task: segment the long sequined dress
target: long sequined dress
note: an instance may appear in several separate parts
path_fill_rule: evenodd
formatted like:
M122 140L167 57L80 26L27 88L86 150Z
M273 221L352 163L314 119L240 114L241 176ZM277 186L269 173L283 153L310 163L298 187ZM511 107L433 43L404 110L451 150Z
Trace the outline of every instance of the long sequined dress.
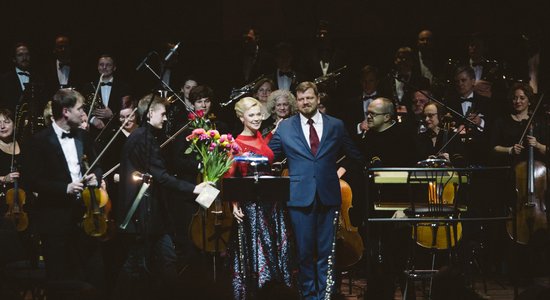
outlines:
M254 299L257 291L263 287L266 283L273 282L289 287L294 286L297 269L293 256L293 240L290 222L285 202L265 202L245 201L239 204L245 216L243 222L235 224L230 246L233 293L235 299ZM255 154L268 157L269 161L273 161L273 152L269 148L259 132L256 136L245 136L239 135L236 140L242 150L243 155ZM236 170L243 175L250 173L245 163L238 163Z

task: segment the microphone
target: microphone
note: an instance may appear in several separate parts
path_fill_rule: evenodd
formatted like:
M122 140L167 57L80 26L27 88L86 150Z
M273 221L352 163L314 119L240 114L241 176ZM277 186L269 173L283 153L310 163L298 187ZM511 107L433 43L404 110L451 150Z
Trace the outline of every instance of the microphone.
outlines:
M164 59L164 62L167 62L174 54L177 50L181 42L179 42L171 49L170 49L168 53Z
M150 51L138 66L137 65L136 71L139 71L148 60L150 57L154 52L155 51L151 51L151 53Z

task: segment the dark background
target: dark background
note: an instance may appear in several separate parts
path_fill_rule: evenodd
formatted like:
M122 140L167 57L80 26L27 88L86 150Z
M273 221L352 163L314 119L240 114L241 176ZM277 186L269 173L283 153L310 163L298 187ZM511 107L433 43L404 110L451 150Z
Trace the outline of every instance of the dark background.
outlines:
M231 86L241 85L231 75L240 70L236 60L244 27L252 25L260 31L264 46L269 48L281 40L292 41L299 55L301 50L312 44L319 20L328 20L332 36L340 47L346 51L350 65L349 78L357 78L357 70L368 62L384 67L390 66L396 48L405 45L414 46L417 33L424 28L432 29L442 52L450 58L465 55L467 37L473 32L484 32L488 36L490 57L500 60L512 60L517 53L521 33L538 29L543 31L546 38L548 25L545 1L520 1L500 0L476 1L422 0L418 1L302 0L256 0L171 1L166 0L102 1L55 0L49 1L3 1L0 5L0 10L4 16L1 20L0 72L10 68L14 42L24 41L30 44L34 65L50 57L55 35L59 33L69 34L73 41L75 58L84 63L90 72L90 80L97 80L95 67L97 55L104 52L112 53L117 57L119 74L128 78L148 75L136 74L135 68L148 51L159 48L161 41L181 41L180 54L180 66L187 73L196 74L215 89L219 100L224 100Z

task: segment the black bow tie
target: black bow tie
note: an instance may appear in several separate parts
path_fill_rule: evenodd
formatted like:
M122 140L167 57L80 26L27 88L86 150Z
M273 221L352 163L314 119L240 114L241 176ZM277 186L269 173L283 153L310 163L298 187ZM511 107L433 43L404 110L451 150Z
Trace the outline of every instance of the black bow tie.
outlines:
M104 86L112 86L112 82L101 82L101 84L99 85Z
M66 138L74 138L74 134L71 132L62 132L61 138L63 139Z
M471 65L473 67L479 66L483 66L484 65L480 62L472 62Z
M362 98L360 99L364 102L365 101L371 100L376 98L378 96L375 94L371 94L373 95L369 95L365 96Z
M30 73L26 72L17 72L18 75L30 77Z
M59 68L60 69L66 66L69 66L70 68L70 63L65 63L59 62L58 66Z
M290 78L294 76L294 73L291 71L286 72L282 71L279 71L279 77L286 76Z
M474 98L473 97L469 97L467 98L461 98L461 103L468 102L466 101L470 102L473 102Z

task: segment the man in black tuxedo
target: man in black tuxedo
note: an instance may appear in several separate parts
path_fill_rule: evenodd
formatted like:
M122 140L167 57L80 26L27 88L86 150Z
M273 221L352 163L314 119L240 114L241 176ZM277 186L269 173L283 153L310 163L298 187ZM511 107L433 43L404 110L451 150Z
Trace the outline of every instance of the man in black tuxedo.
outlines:
M471 123L453 114L457 130L461 132L458 137L464 144L466 162L470 164L486 164L489 146L488 143L487 125L489 124L488 119L494 109L491 107L489 98L479 95L475 90L476 79L474 70L468 66L462 66L457 69L454 76L456 93L448 98L447 105L452 109L471 121Z
M101 170L96 165L87 176L82 177L85 171L82 167L82 159L85 154L91 165L96 157L93 145L86 131L79 128L85 115L83 107L84 96L71 89L61 89L54 96L52 102L52 112L54 120L50 126L34 135L28 148L29 153L24 166L27 175L30 191L38 193L36 226L42 239L48 280L80 280L90 283L100 290L103 285L103 265L99 248L98 240L86 235L80 225L85 211L83 202L80 196L86 185L97 186L98 180L101 176Z
M144 123L141 127L133 131L130 135L122 151L120 171L120 183L118 213L119 218L118 223L122 224L126 217L142 185L142 179L136 181L135 174L150 174L153 182L142 199L126 228L120 231L126 248L127 258L120 273L117 285L117 299L150 299L154 298L165 299L174 294L174 290L178 287L178 278L176 266L176 255L172 238L170 234L174 231L170 222L168 201L167 197L171 191L189 194L194 193L198 194L207 183L205 182L198 185L176 178L168 173L164 158L162 157L160 145L164 132L162 128L166 119L166 100L158 96L147 95L139 101L138 112ZM153 286L160 287L156 291Z
M370 65L366 65L361 69L360 82L362 89L361 94L353 97L347 100L346 105L343 105L341 109L345 109L335 113L345 122L349 135L357 142L364 136L364 133L368 131L367 113L367 109L370 103L376 98L385 96L388 93L380 90L380 73L378 68Z
M72 43L70 38L65 35L56 35L53 53L53 59L48 61L48 63L43 66L42 72L45 76L45 96L49 98L55 94L60 88L76 87L80 86L78 68L75 69L72 52Z
M43 80L41 76L31 68L31 55L28 45L23 43L17 43L14 47L14 56L13 58L14 68L0 76L0 107L9 109L15 111L16 105L26 102L32 105L33 112L40 112L40 116L44 106L43 100L41 97L43 86Z
M293 48L291 44L285 42L281 42L276 47L276 59L277 68L275 72L267 75L266 77L272 80L275 84L277 89L288 90L293 91L298 84L304 80L304 76L300 73L295 70L293 64L294 55L293 52Z
M98 73L103 75L97 99L104 108L99 108L96 103L95 109L91 112L90 120L92 135L96 132L104 128L111 118L116 117L113 112L118 113L122 108L130 106L131 98L130 86L125 82L117 77L115 78L114 74L117 68L115 60L113 56L108 54L104 54L99 57L97 67Z

